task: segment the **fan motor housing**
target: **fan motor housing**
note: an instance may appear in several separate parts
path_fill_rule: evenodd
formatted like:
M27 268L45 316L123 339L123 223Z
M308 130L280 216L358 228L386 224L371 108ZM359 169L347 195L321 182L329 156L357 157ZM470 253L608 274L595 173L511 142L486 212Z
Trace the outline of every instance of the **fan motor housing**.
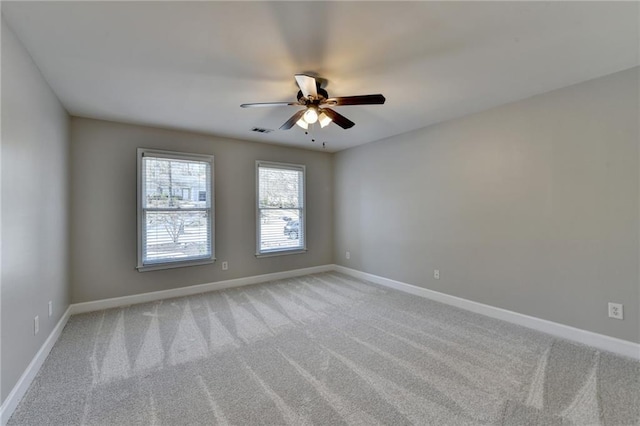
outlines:
M318 96L317 101L325 99L328 99L328 92L324 89L320 87L317 87L317 92ZM297 96L298 101L300 101L305 98L301 90L299 90Z

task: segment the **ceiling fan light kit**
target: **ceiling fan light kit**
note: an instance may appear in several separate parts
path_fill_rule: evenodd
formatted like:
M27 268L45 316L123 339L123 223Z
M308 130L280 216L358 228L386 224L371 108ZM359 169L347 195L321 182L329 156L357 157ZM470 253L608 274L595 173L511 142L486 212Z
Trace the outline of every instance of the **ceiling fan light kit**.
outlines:
M328 107L340 106L385 104L386 98L381 94L329 98L327 91L320 87L320 83L314 77L303 74L295 74L295 80L300 90L297 95L298 102L278 102L241 104L242 108L255 107L288 106L300 106L306 108L296 113L280 127L280 130L288 130L295 124L306 130L317 121L322 129L332 122L344 129L348 129L356 125L352 121Z

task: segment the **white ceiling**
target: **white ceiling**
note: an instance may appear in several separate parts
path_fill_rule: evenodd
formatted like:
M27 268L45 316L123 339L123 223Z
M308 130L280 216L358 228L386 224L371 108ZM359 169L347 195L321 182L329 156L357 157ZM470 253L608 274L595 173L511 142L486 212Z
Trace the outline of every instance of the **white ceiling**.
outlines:
M319 149L324 141L328 151L336 151L405 132L532 95L639 65L639 3L635 2L179 2L3 2L1 8L6 20L27 48L61 102L72 115L195 131L249 140ZM253 126L276 129L298 109L291 107L243 109L238 105L250 102L293 101L297 92L293 74L307 71L327 79L329 96L342 96L381 93L388 99L385 105L336 107L357 125L346 131L334 125L315 131L315 144L300 128L263 134L249 131Z

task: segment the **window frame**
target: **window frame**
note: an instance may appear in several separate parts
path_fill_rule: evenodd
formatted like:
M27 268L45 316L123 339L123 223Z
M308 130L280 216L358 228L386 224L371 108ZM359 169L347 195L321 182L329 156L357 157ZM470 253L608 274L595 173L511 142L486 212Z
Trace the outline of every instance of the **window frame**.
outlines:
M307 253L306 210L306 166L301 164L297 164L277 162L270 161L256 160L255 172L256 192L256 252L255 256L258 258L289 255ZM278 208L260 208L260 167L288 170L293 170L302 172L302 181L301 185L302 191L302 207L293 209L282 209L285 210L300 210L299 219L299 226L302 230L302 247L289 248L263 251L261 249L261 210L281 210Z
M215 217L214 156L206 154L198 154L147 148L137 148L137 264L136 269L140 272L210 264L216 262L215 253ZM187 161L196 161L209 163L210 170L209 185L210 201L208 211L209 229L208 229L211 252L210 256L170 261L164 260L144 263L143 254L145 242L144 238L146 227L144 216L145 211L158 211L158 209L145 209L143 203L143 156L158 158L163 158ZM207 210L207 208L199 208L193 210Z

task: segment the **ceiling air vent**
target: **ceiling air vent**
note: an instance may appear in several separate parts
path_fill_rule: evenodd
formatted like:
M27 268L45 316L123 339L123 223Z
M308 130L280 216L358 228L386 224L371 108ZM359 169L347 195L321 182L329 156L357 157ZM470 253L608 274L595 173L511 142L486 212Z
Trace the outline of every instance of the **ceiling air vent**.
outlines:
M273 129L269 129L263 128L255 127L251 129L253 132L264 133L269 133L274 131Z

